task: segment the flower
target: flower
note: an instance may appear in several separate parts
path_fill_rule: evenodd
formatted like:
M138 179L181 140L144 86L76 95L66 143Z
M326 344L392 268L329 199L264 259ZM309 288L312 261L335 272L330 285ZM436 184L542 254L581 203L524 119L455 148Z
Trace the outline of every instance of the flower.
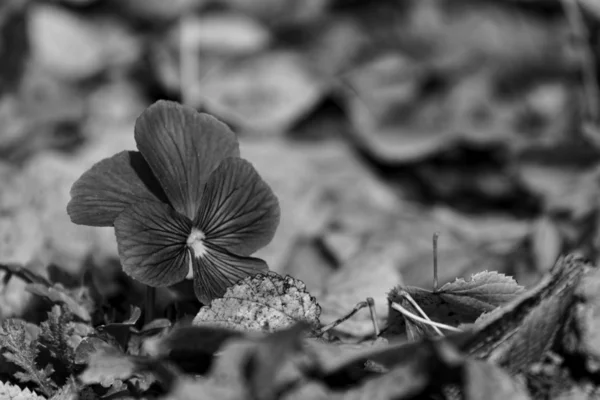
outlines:
M136 280L153 287L173 285L187 278L193 279L196 296L205 304L224 294L226 288L247 276L268 270L266 262L250 255L270 242L278 225L280 213L277 198L249 162L240 158L237 137L227 126L211 116L170 101L159 101L146 109L137 120L135 126L135 139L139 151L123 151L94 165L77 180L72 187L67 211L73 223L94 226L114 226L119 254L124 271Z

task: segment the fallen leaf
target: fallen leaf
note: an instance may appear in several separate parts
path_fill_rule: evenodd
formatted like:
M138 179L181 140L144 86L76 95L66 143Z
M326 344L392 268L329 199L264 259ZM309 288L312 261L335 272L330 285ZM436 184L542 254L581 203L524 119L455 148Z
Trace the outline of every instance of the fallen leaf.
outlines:
M259 54L248 59L227 63L207 74L198 84L197 92L200 97L200 102L212 113L247 130L261 134L286 132L297 119L308 112L324 96L324 85L314 73L310 71L305 62L299 55L289 52L271 52Z
M456 326L462 323L472 323L483 313L488 312L512 300L524 291L523 287L517 284L513 278L493 271L484 271L473 275L470 280L458 278L454 281L444 285L436 291L430 291L416 287L396 288L389 295L389 301L399 302L401 296L398 295L398 290L406 290L429 317L434 321ZM389 312L398 312L394 310Z
M52 5L42 5L38 4L30 10L30 18L29 35L31 39L32 54L36 61L61 77L68 79L81 79L90 77L100 72L106 64L101 43L102 37L95 26L78 15L70 12L63 8Z
M153 344L151 349L152 355L171 361L186 373L201 374L205 374L212 366L215 355L227 341L245 336L240 331L210 326L186 326L175 328L164 337L159 339Z
M387 317L387 300L385 293L390 287L401 283L402 279L396 267L396 261L392 253L396 250L392 248L382 248L376 243L372 243L364 248L356 255L343 265L325 281L321 292L315 294L322 309L321 320L322 324L328 324L343 316L355 307L358 302L365 301L367 297L372 297L375 302L374 307L377 314L376 322L382 327ZM335 330L358 336L372 335L374 331L371 315L368 309L363 309L351 318L336 327Z
M239 55L255 53L267 46L271 38L269 31L254 20L244 15L224 12L222 13L212 13L206 16L186 19L183 33L184 46L195 50Z
M503 306L481 316L474 324L474 332L458 344L459 349L468 354L491 361L503 367L510 373L520 372L535 362L539 362L547 350L552 347L558 333L564 326L569 310L573 303L573 293L583 274L593 266L582 258L575 255L568 255L559 260L548 274L534 287Z
M266 337L261 339L251 355L247 358L242 366L245 380L252 398L267 400L275 400L282 389L300 381L304 378L302 371L301 359L304 354L302 340L310 326L304 323L299 323L285 330L273 333Z
M288 328L298 322L306 322L313 327L319 326L320 308L315 299L306 290L304 283L289 276L284 277L271 272L267 274L260 274L246 278L228 289L222 298L213 300L209 306L202 307L194 319L193 324L198 326L213 325L245 331L272 332Z

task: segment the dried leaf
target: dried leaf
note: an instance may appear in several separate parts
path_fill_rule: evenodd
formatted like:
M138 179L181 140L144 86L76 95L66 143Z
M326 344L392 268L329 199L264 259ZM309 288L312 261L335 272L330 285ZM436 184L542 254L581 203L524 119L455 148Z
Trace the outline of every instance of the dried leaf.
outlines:
M349 312L358 303L369 297L374 297L378 323L381 327L385 322L387 311L387 300L385 293L390 287L401 283L402 279L396 267L396 260L393 254L394 248L383 249L374 243L365 248L337 271L325 282L322 293L316 294L323 311L321 318L322 324L328 324ZM336 327L336 330L358 336L372 335L374 331L372 319L370 313L365 308L348 320Z
M296 54L288 52L268 52L246 60L227 64L207 75L199 84L198 91L208 110L225 119L240 125L246 129L264 134L269 132L278 133L287 131L296 120L311 109L323 95L324 86L305 65L305 61Z
M35 393L31 391L27 388L22 389L18 386L7 383L0 381L0 398L4 400L46 400L46 398Z
M513 373L518 372L535 362L539 361L547 349L552 346L557 333L566 321L567 313L573 302L573 293L584 272L590 269L591 264L580 257L574 255L570 255L560 259L551 270L535 287L519 296L511 302L481 317L475 324L475 332L457 344L460 349L469 354L494 361Z
M243 15L231 13L213 13L211 15L194 19L186 19L184 36L185 44L193 49L198 49L203 52L209 51L216 52L220 54L250 54L261 50L267 45L270 39L269 33L265 28L255 21Z
M82 320L88 322L92 319L88 311L69 295L61 285L57 284L51 287L48 287L42 284L34 283L26 287L28 291L39 296L45 297L54 303L58 303L66 305L69 311Z
M455 326L464 323L473 323L483 312L488 312L512 300L525 290L513 278L493 271L485 271L475 274L467 281L461 278L446 284L434 292L414 287L408 287L404 288L413 298L430 318L435 321ZM389 296L390 301L399 301L398 289L393 290Z
M267 274L259 274L252 277L248 277L228 289L223 298L213 300L209 306L202 307L194 319L193 324L200 326L207 324L215 325L238 330L266 332L272 332L288 328L298 322L305 322L314 327L318 326L319 320L320 308L315 299L306 290L304 283L289 276L284 277L271 272Z

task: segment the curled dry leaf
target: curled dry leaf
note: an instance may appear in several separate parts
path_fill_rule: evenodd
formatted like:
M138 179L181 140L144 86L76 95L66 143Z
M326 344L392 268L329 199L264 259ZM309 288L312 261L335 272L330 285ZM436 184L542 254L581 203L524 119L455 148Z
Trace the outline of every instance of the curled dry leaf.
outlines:
M271 272L267 274L259 274L252 277L248 277L228 289L223 297L213 300L209 306L202 307L194 319L193 324L198 325L211 324L233 329L247 331L270 332L278 331L289 327L299 322L305 322L314 327L319 326L319 317L321 310L315 299L307 292L304 283L289 276L284 277Z
M507 304L480 317L474 324L475 329L474 333L458 344L459 349L469 354L495 362L513 374L521 371L535 362L539 362L544 354L553 344L558 333L564 325L573 302L573 293L583 275L592 265L581 257L570 255L560 259L546 276L534 287Z

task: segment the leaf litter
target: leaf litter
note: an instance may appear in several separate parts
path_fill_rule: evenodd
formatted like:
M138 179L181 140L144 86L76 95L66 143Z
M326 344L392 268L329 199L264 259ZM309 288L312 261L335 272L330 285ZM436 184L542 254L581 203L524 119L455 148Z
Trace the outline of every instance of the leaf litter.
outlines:
M18 262L18 268L4 270L0 307L11 338L1 343L0 385L10 396L61 399L84 398L407 398L461 394L465 398L592 398L597 395L596 274L590 264L564 255L577 250L597 262L597 143L593 115L596 48L584 32L599 20L589 0L568 5L568 19L558 3L470 5L459 2L331 2L318 0L303 3L184 0L167 7L160 1L65 0L60 2L9 1L0 6L1 53L7 62L0 69L0 112L4 126L0 154L11 169L2 176L2 263ZM241 140L263 150L254 155L260 173L275 177L274 191L281 199L285 225L267 251L270 268L294 278L293 293L274 293L279 314L266 307L258 280L241 303L220 297L199 312L209 314L213 307L230 321L188 326L200 307L186 285L156 290L154 311L149 309L143 288L122 276L112 233L74 227L63 212L71 183L86 167L129 144L134 118L156 97L181 98L185 104L207 109L234 127ZM444 235L442 287L427 291L430 279L429 235L437 230ZM86 385L76 377L113 375L110 383ZM396 290L396 302L411 313L401 317L388 304L388 292ZM363 308L340 325L340 318L367 304L367 298L376 298L373 315ZM80 273L82 264L101 290L88 298L90 280ZM387 342L373 326L390 329L405 322ZM51 273L50 265L68 272L63 282ZM572 27L572 12L581 12L580 27ZM462 330L433 329L433 322ZM563 35L568 30L577 38L569 44ZM530 290L519 291L509 275ZM326 155L335 147L343 157ZM245 312L263 315L254 322ZM293 147L298 157L290 168ZM13 355L19 349L28 359Z

